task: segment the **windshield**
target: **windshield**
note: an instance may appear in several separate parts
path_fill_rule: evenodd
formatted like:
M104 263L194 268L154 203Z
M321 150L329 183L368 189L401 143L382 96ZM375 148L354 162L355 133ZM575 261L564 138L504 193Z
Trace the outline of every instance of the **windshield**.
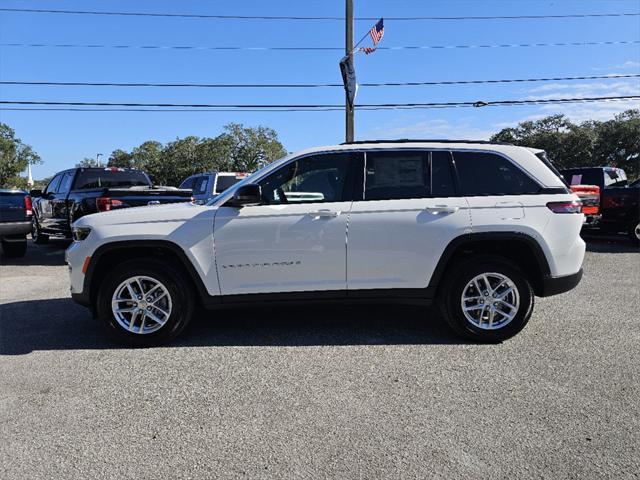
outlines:
M252 183L255 178L262 175L262 173L267 171L271 169L274 165L278 164L283 160L289 157L283 157L283 158L266 165L261 168L233 185L228 191L232 191L241 186L248 183ZM215 204L220 201L221 197L227 198L226 195L217 195L217 196L208 201L205 205L210 206Z

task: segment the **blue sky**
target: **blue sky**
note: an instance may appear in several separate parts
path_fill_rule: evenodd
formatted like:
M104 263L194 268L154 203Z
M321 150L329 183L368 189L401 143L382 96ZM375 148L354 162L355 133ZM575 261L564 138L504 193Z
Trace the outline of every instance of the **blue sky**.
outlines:
M212 51L85 49L0 47L0 79L105 82L241 82L340 83L339 52ZM107 157L115 148L129 149L149 139L165 142L188 135L216 136L227 122L239 122L248 126L265 125L275 129L288 150L341 142L344 136L344 114L340 112L307 113L230 112L170 113L100 112L28 112L0 111L0 120L12 126L23 141L33 146L46 163L33 169L35 178L44 177L101 152ZM297 22L62 15L0 12L0 43L51 43L224 46L344 46L343 22ZM382 82L596 75L640 72L640 45L400 51L379 51L370 56L358 55L356 65L359 82ZM538 20L385 22L383 46L607 41L640 39L640 20L636 17L619 18L553 19ZM495 108L357 112L356 138L485 138L502 127L555 112L565 113L577 121L608 118L625 108L638 107L638 102ZM344 97L341 89L249 90L2 86L0 92L1 99L24 100L198 103L342 103ZM360 88L357 103L465 101L640 94L640 81L636 79L514 84L386 88ZM631 12L640 11L638 0L385 0L355 0L356 16L379 17L412 16L508 15ZM344 0L291 1L145 0L132 1L64 0L5 0L0 2L2 8L36 8L253 15L343 16ZM356 38L364 35L372 22L356 22Z

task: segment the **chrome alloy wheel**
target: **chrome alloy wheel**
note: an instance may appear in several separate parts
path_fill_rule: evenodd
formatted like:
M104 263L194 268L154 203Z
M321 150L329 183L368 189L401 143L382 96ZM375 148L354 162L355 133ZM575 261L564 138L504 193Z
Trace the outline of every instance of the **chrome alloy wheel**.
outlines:
M494 330L502 328L512 321L517 313L520 303L520 298L518 290L513 281L502 274L493 272L477 275L466 285L461 297L461 305L464 316L472 325L484 330Z
M168 289L160 282L153 278L145 276L135 276L124 281L115 289L112 299L112 313L118 324L126 330L138 334L148 334L159 330L168 320L172 311L172 302Z
M634 233L635 233L636 239L640 240L640 222L635 226Z

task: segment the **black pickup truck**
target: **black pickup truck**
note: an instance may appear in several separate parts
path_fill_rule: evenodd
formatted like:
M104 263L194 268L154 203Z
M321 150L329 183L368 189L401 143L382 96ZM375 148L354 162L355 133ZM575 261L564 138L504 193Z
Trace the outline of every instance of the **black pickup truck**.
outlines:
M25 255L27 247L26 235L30 232L32 209L31 200L25 191L14 189L0 189L0 241L3 253L7 257L21 257Z
M43 191L32 190L33 208L32 237L35 243L45 243L50 236L71 238L71 226L75 220L85 215L123 208L141 206L191 201L192 191L170 187L155 187L146 173L139 170L108 167L106 168L76 168L63 171L55 175Z
M636 244L640 242L640 185L637 181L629 185L625 171L619 168L609 167L590 167L588 168L577 168L561 170L560 172L569 185L595 185L600 187L600 209L602 216L597 227L601 230L608 232L626 232L629 236L630 240Z

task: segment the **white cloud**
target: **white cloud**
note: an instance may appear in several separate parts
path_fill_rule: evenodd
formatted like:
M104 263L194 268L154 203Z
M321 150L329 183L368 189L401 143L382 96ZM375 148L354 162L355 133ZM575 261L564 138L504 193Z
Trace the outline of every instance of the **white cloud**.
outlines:
M640 62L631 60L630 60L621 64L605 67L595 67L592 69L597 70L608 70L625 69L629 69L636 68L640 67Z
M372 130L370 136L373 138L386 139L409 138L432 139L469 139L486 140L497 131L494 129L483 129L475 127L466 120L453 123L445 119L440 118L438 119L427 119L408 124L404 123L400 124L401 120L395 120L392 124L385 127L377 127Z

